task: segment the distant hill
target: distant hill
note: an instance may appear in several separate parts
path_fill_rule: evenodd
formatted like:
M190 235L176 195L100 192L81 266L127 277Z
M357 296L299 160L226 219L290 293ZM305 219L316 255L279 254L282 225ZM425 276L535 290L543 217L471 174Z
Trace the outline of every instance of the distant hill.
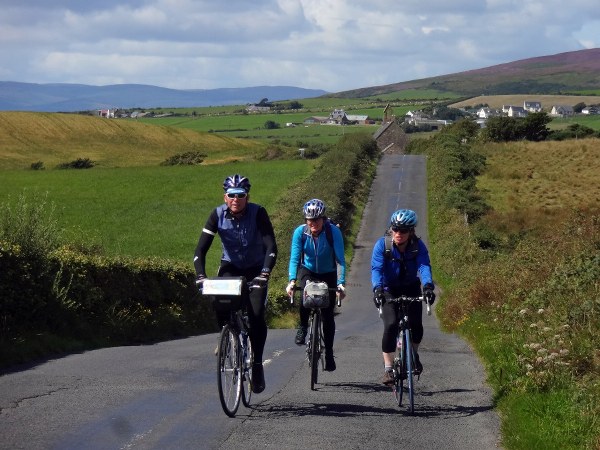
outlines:
M600 48L596 48L527 59L453 74L385 85L352 90L327 95L328 97L357 98L415 89L433 89L461 94L467 96L516 94L558 94L575 93L586 90L600 90Z
M283 86L263 86L243 88L226 88L202 90L178 90L147 85L133 84L98 86L75 84L38 84L7 81L0 81L0 110L9 111L58 112L70 112L114 108L162 108L240 105L260 102L264 97L271 101L289 100L318 97L328 92L322 90Z

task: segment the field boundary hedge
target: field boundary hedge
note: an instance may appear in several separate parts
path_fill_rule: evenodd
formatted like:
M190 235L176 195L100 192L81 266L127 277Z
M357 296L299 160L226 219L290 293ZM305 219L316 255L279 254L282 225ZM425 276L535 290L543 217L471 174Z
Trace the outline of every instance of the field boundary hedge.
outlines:
M193 267L172 261L155 258L112 258L90 254L65 246L51 251L37 252L25 251L20 245L5 241L0 243L0 290L3 294L0 316L0 369L62 352L116 345L139 344L216 331L214 315L208 304L195 290ZM279 250L278 260L271 283L270 317L283 313L289 306L277 287L286 285L291 231L302 221L301 208L305 201L314 197L322 198L328 205L331 216L341 223L346 236L346 254L351 257L352 244L361 218L356 216L366 201L379 154L370 134L348 136L321 157L314 171L284 195L272 214Z

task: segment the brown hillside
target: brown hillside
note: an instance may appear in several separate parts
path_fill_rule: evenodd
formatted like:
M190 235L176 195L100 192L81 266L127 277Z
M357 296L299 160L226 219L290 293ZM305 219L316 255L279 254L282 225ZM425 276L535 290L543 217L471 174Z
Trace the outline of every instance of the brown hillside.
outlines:
M256 149L259 144L246 140L238 140L185 129L150 125L136 122L132 120L112 119L71 114L20 112L0 112L0 169L10 169L29 168L32 162L42 161L49 170L58 164L72 161L78 158L89 158L102 167L144 166L157 165L170 156L189 151L198 151L208 155L207 162L211 159L226 159L231 156L240 158Z
M436 77L365 88L342 92L332 95L336 97L350 98L371 96L412 89L434 89L456 93L468 96L514 94L554 94L575 93L585 90L600 90L600 48L596 48L526 59L508 63Z

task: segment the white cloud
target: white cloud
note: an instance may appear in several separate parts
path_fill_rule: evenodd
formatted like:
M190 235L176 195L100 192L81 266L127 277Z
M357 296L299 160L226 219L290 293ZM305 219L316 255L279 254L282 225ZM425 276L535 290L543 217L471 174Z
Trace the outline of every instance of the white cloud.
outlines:
M142 83L175 88L209 88L266 85L291 85L336 91L397 82L479 68L525 58L600 46L600 11L595 0L573 0L567 6L557 0L487 0L475 3L470 0L404 0L400 3L384 0L269 0L216 2L212 0L110 0L95 3L76 0L28 0L26 7L18 0L3 0L3 13L0 18L0 75L2 79L34 82L118 83Z

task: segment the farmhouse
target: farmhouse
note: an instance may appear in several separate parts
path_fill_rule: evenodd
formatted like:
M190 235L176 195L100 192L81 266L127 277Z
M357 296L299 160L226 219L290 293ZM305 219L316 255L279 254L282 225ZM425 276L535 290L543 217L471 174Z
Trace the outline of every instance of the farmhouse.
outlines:
M523 107L514 106L510 106L508 109L507 114L509 117L513 117L517 118L521 117L525 117L529 114L528 113Z
M476 114L478 118L483 119L487 119L487 118L500 116L502 115L501 111L500 111L496 109L492 109L487 107L482 107L484 108L479 109Z
M320 116L310 116L312 117L305 118L302 122L306 125L323 124L327 123L328 119L328 117Z
M573 116L574 112L573 107L569 106L561 105L554 105L550 113L551 116L560 117L564 117Z
M110 118L114 118L115 116L115 109L101 109L96 111L96 115L101 117Z
M534 101L524 101L523 108L525 111L533 113L537 113L542 111L542 106L540 102Z
M599 110L598 108L593 106L589 106L582 109L581 113L585 115L590 115L599 114Z

